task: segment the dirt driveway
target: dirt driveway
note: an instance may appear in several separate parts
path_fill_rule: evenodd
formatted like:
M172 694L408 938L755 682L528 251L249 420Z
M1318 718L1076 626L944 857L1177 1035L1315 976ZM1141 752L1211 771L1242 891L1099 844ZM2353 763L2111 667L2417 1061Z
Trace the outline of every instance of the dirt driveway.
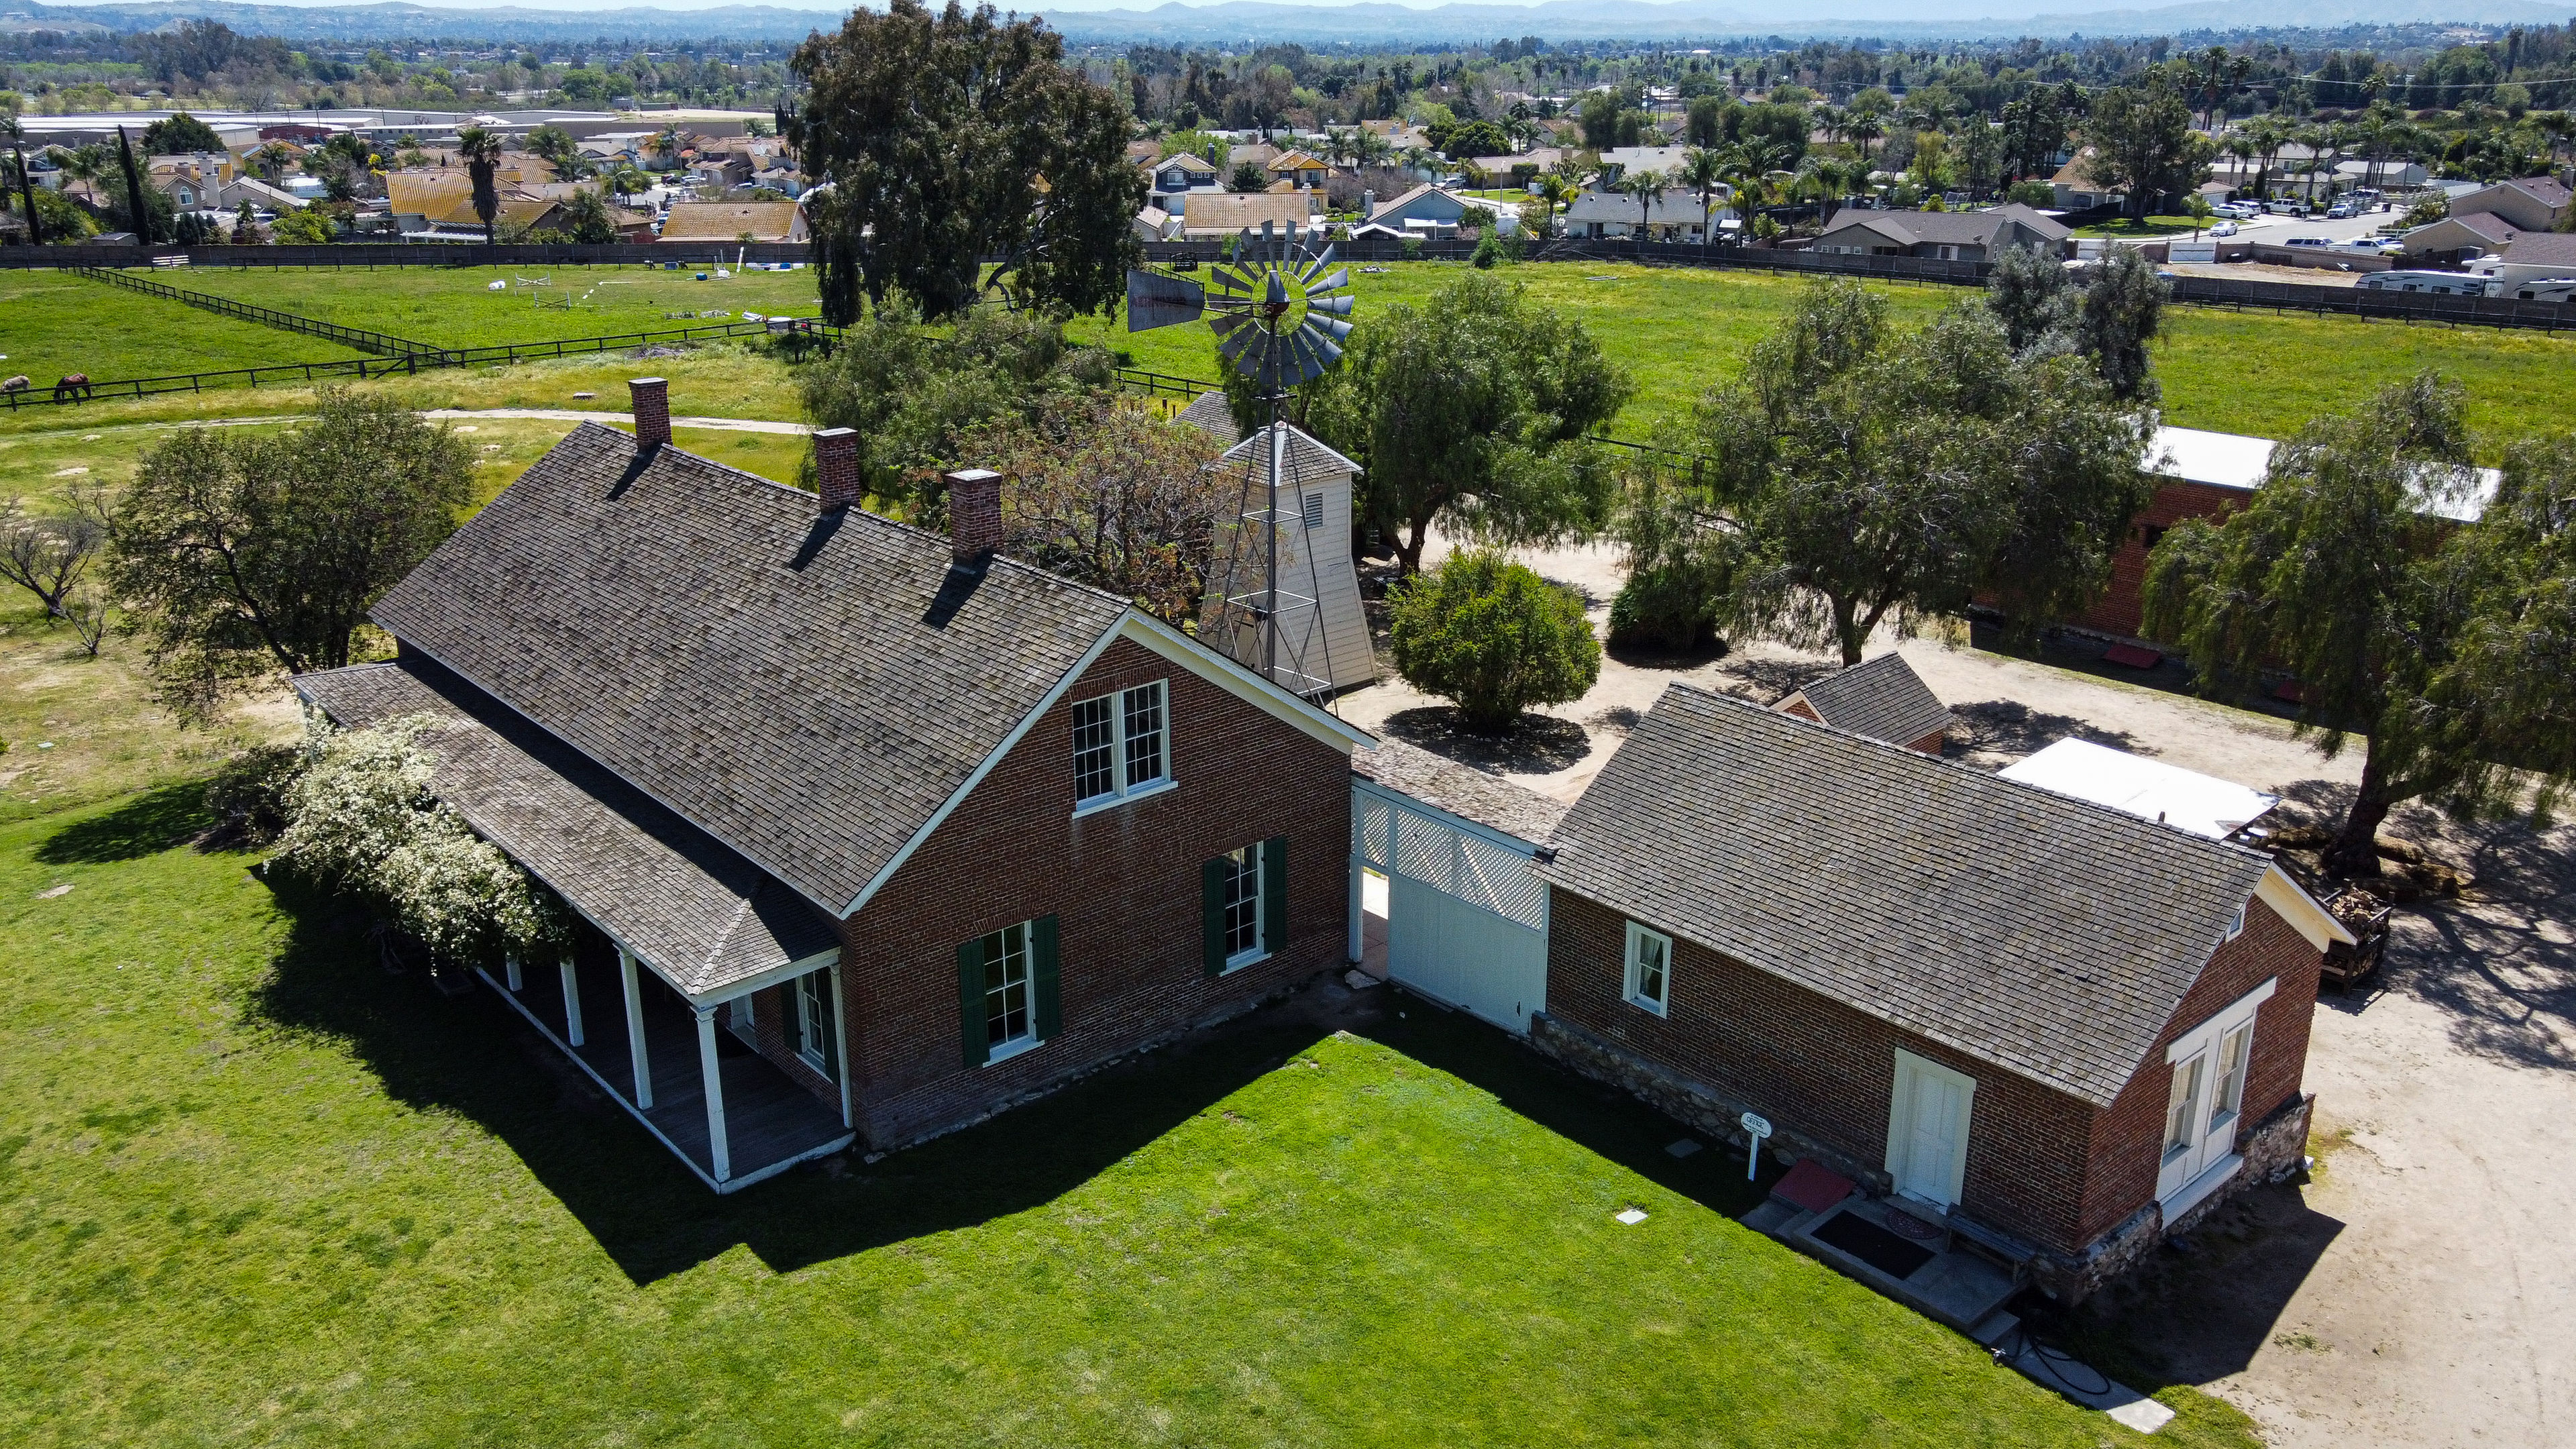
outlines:
M2322 1167L2310 1183L2264 1190L2122 1288L2088 1305L2090 1325L2117 1338L2144 1368L2209 1389L2252 1413L2280 1449L2469 1445L2549 1449L2576 1443L2576 1259L2566 1225L2576 1204L2576 827L2538 838L2517 828L2464 833L2411 809L2392 828L2477 874L2482 898L2401 917L2378 989L2319 1006L2306 1085L2317 1094ZM2283 795L2292 813L2335 811L2358 772L2357 754L2326 761L2277 720L2086 672L1921 638L1896 645L1961 723L1951 754L1991 769L2072 733ZM1678 679L1770 702L1832 666L1820 657L1760 644L1713 660L1606 659L1596 688L1500 746L1457 734L1448 709L1393 680L1342 698L1341 713L1364 727L1458 756L1561 799L1576 798L1667 684ZM1540 573L1584 592L1600 629L1620 577L1614 550L1593 547L1522 554Z

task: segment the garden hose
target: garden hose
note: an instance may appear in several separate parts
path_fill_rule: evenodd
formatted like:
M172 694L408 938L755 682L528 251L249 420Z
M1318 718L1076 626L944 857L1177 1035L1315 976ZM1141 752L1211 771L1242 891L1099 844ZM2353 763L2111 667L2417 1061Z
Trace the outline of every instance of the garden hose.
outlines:
M2014 1364L2026 1355L2031 1358L2033 1366L2044 1372L2065 1392L2080 1397L2098 1396L2109 1393L2111 1385L2107 1377L2069 1354L2045 1344L2032 1335L2026 1326L2017 1326L1991 1350L1997 1364ZM2097 1379L2097 1384L2090 1387L2078 1385L2065 1372L2067 1365Z

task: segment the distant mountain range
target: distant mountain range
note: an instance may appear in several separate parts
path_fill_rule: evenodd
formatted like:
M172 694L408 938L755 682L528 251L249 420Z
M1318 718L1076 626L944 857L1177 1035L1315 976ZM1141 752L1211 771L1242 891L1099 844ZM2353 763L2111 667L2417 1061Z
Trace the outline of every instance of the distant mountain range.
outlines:
M1075 43L1226 44L1244 42L1423 44L1536 36L1553 41L1689 41L1754 35L1919 37L2104 36L2410 24L2557 24L2568 17L2568 0L2301 0L2251 11L2227 0L2145 9L2070 10L2059 0L1820 0L1797 16L1719 0L1551 0L1535 5L1456 3L1417 8L1387 3L1299 5L1262 0L1196 6L1170 3L1143 10L1034 9ZM832 24L840 9L729 5L703 9L574 9L472 8L393 3L317 6L247 4L228 0L146 0L129 4L49 5L33 0L0 0L0 30L40 28L49 20L95 23L118 31L149 30L186 18L218 19L242 33L305 39L447 38L515 42L618 38L646 42L699 40L792 41Z

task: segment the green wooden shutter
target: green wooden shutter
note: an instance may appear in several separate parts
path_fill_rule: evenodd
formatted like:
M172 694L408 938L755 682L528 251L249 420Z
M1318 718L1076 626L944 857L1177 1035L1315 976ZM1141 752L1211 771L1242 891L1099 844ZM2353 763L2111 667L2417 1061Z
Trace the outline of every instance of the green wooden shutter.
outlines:
M1031 922L1032 982L1035 996L1036 1034L1040 1041L1053 1040L1061 1030L1060 977L1058 917L1051 914Z
M1284 950L1288 942L1287 836L1281 835L1270 838L1263 846L1261 880L1263 892L1263 948L1267 953Z
M1225 971L1227 955L1224 916L1224 895L1229 862L1224 856L1205 861L1202 872L1203 898L1203 946L1205 974L1212 979Z
M960 944L957 949L961 1013L962 1049L964 1065L969 1068L981 1067L988 1060L988 1031L985 1008L984 962L981 942L980 938Z

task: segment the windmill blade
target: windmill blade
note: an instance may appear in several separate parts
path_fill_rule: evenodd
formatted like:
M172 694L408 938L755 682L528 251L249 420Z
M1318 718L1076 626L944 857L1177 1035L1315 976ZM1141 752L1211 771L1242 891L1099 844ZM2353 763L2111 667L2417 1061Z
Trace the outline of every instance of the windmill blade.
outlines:
M1308 305L1309 311L1345 317L1351 313L1356 299L1348 294L1343 296L1309 300Z
M1249 314L1241 311L1217 311L1208 318L1209 325L1220 339L1228 337L1251 320Z
M1338 364L1343 354L1343 349L1330 337L1311 325L1300 330L1302 334L1308 336L1317 353L1321 369L1328 369Z
M1305 325L1313 327L1338 342L1347 338L1353 330L1353 324L1335 317L1316 315L1310 312Z
M1311 265L1302 271L1298 278L1300 285L1310 285L1317 276L1333 263L1337 250L1335 245L1327 243L1319 256L1314 257Z
M1265 334L1258 328L1238 329L1219 343L1219 352L1226 362L1249 374L1254 371L1259 353L1263 348Z
M1292 353L1297 385L1301 385L1319 376L1323 367L1321 357L1306 329L1302 328L1287 338Z
M1195 281L1148 271L1130 269L1127 280L1128 330L1132 333L1198 320L1206 310L1204 287Z
M1349 276L1347 268L1339 268L1321 280L1308 285L1304 289L1309 297L1322 293L1344 290L1349 286Z

